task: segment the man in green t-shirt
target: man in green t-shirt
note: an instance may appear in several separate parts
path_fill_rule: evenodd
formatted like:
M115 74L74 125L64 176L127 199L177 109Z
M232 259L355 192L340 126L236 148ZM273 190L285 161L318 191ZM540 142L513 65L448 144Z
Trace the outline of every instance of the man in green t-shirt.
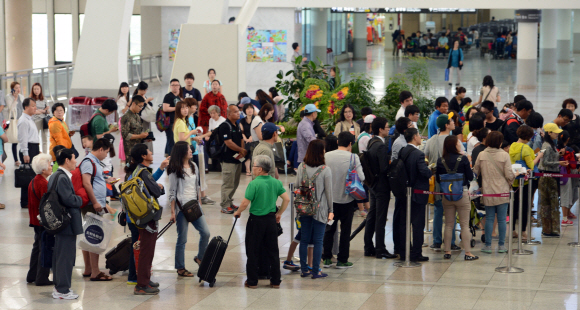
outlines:
M112 99L106 99L103 103L99 109L95 112L95 116L90 123L89 130L90 134L93 138L93 142L96 142L97 139L102 138L106 134L114 132L118 130L116 126L110 129L106 117L116 112L117 110L117 106L116 102Z
M289 196L283 186L282 182L273 178L269 175L269 171L274 168L271 158L265 155L259 155L253 158L252 173L257 176L248 186L245 193L245 197L239 208L233 215L238 218L244 210L251 204L250 211L250 216L247 223L245 240L247 260L246 268L247 272L247 279L244 286L251 288L256 288L258 283L258 272L261 255L265 256L270 266L270 286L273 288L279 288L281 280L281 275L279 265L279 252L277 238L277 227L276 223L279 223L282 215L289 204ZM278 197L282 198L282 206L276 213L276 202Z

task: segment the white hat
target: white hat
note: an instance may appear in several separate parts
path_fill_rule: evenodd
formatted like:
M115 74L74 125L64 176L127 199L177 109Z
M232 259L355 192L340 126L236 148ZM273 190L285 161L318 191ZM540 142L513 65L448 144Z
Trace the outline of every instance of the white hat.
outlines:
M364 119L364 123L368 123L369 124L373 122L373 121L376 117L375 115L371 114L367 115Z

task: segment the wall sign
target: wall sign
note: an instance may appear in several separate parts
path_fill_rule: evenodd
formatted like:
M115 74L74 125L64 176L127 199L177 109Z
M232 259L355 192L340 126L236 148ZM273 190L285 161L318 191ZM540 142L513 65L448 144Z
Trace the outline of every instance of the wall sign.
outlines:
M287 30L257 30L252 27L248 27L247 32L247 62L287 62Z
M517 22L530 23L536 23L541 22L541 10L535 10L525 9L523 10L515 10L515 19Z
M331 7L331 13L434 13L457 14L473 14L477 12L477 10L473 8L388 8L369 8L361 7L363 8L349 7Z

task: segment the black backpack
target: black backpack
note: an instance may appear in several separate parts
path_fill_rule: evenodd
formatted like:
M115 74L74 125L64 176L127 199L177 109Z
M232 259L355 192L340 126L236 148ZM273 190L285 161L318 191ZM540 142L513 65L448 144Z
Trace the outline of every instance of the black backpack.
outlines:
M49 234L56 234L64 230L70 223L71 218L65 207L61 205L56 188L58 182L58 178L63 172L58 171L51 177L56 178L50 189L42 196L39 206L39 219L40 223Z
M406 193L409 179L408 178L406 169L405 162L409 155L415 151L415 147L409 152L403 157L400 156L392 162L388 169L387 176L389 182L390 188L394 196L401 199L406 197Z
M360 160L363 171L365 178L364 184L369 187L373 187L376 183L378 179L378 175L379 171L373 171L371 164L371 157L368 151L371 149L372 145L376 143L376 142L380 142L380 139L375 137L370 140L367 147L367 151L363 151L363 153L359 155Z
M226 146L224 142L223 137L221 137L219 133L219 129L223 124L223 123L213 130L208 142L209 148L209 155L212 159L216 160L220 160L222 156L226 150ZM231 125L227 121L224 121L230 129L230 132L232 129Z

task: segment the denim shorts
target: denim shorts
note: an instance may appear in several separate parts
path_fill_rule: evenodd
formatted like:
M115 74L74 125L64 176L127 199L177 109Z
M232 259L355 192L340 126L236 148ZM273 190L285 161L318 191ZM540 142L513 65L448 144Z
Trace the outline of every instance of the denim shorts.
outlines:
M296 235L294 239L294 242L299 243L300 243L301 237L301 229L298 229L298 233ZM312 243L313 241L311 236L311 239L308 245L308 247L314 247L314 244Z

